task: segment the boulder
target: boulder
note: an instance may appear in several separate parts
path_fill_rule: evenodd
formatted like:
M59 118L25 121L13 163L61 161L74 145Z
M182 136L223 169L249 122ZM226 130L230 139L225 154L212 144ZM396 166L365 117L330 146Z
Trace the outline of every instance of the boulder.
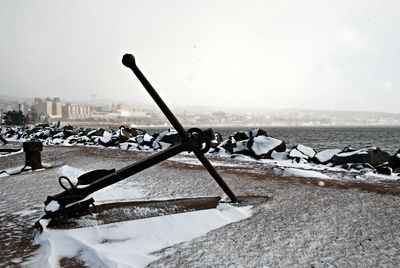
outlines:
M286 150L286 145L284 141L270 137L264 136L257 136L259 137L254 137L248 140L248 147L251 151L253 156L256 158L271 158L271 155L273 151L280 152L285 152Z
M292 149L291 150L288 155L289 159L302 159L307 160L308 158L309 157L298 150L294 148Z
M146 134L141 134L136 137L136 140L139 145L144 147L144 149L151 148L152 148L153 144L154 138L153 136L148 134L149 133L144 133Z
M373 166L376 166L384 163L388 161L390 157L388 153L383 151L378 147L369 147L371 148L366 148L354 151L345 151L334 155L332 159L332 163L334 166L338 165L342 165L350 163L367 163Z
M231 136L234 140L236 142L242 141L244 140L248 140L249 138L248 134L246 132L242 131L236 131L238 132L234 132Z
M240 154L244 155L253 156L253 152L249 149L248 145L249 141L249 139L245 140L239 141L234 144L233 151L234 154Z
M113 136L113 134L112 133L108 131L104 131L103 136L98 139L98 143L103 146L108 147L116 145L118 138Z
M385 175L392 175L392 174L393 171L391 167L386 164L382 164L384 165L380 165L375 168L377 173Z
M315 155L316 154L315 150L310 147L299 144L292 148L292 149L289 154L289 158L292 159L303 159L308 161L312 159Z
M389 166L393 169L400 169L400 149L398 152L389 158L388 162Z
M314 163L321 164L325 164L330 163L334 155L339 153L342 151L339 149L327 149L317 153L313 158L312 160Z
M220 143L221 145L222 139L223 141L221 134L217 132L214 133L214 138L211 142L211 148L216 148Z
M168 129L158 134L153 134L154 139L152 143L152 147L157 150L158 149L165 149L173 145L180 143L182 140L181 136L178 134L176 130L172 129Z

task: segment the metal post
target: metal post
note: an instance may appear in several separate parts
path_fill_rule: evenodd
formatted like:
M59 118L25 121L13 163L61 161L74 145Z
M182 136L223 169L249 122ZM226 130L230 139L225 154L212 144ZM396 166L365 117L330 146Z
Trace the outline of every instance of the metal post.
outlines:
M29 166L33 169L31 170L42 169L43 167L41 161L41 152L43 148L42 142L38 141L28 141L23 143L23 147L25 154L25 166Z

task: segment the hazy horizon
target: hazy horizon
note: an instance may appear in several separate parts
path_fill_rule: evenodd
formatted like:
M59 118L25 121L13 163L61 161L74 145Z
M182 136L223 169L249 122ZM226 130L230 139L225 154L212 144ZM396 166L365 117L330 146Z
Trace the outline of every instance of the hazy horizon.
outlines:
M400 64L400 23L397 12L400 7L399 1L341 1L327 2L305 1L300 4L295 1L196 1L192 0L152 1L115 1L111 4L105 1L35 1L3 0L0 11L1 20L0 29L0 95L10 95L22 97L50 97L57 96L67 100L84 100L113 99L152 104L151 100L130 70L124 67L121 62L122 54L134 53L139 67L170 106L205 106L265 109L300 109L400 113L400 79L398 75Z

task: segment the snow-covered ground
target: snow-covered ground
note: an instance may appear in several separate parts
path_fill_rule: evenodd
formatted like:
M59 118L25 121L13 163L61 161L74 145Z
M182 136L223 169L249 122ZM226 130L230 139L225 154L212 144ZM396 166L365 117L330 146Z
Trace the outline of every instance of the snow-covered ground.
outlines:
M1 266L19 266L23 264L32 267L54 266L62 256L83 260L94 266L112 266L111 263L119 263L120 267L140 267L148 264L152 267L278 267L375 266L398 267L400 259L399 194L380 194L370 191L330 187L328 183L315 185L291 183L293 177L312 178L325 182L336 181L340 178L360 176L367 178L358 182L369 183L375 188L376 183L399 189L399 182L391 178L384 180L371 178L377 174L365 172L337 170L331 167L297 163L290 160L268 160L257 161L245 157L225 158L212 157L212 161L228 184L237 195L268 195L270 200L254 209L248 207L220 206L216 209L179 214L135 221L66 230L46 229L34 239L41 247L32 245L30 227L43 213L43 202L47 196L61 192L57 179L62 174L72 179L89 170L104 168L120 168L144 156L135 152L77 147L46 147L42 157L46 162L63 161L62 165L44 170L2 177L2 188L0 206L0 237L6 247L0 253ZM96 202L112 202L120 200L141 200L223 195L222 191L192 156L182 154L171 161L151 168L94 195ZM15 167L24 159L22 154L2 158L1 169Z
M252 213L250 206L244 207L237 207L227 204L221 204L218 208L149 218L103 225L67 230L53 230L45 227L42 233L36 235L35 240L41 247L37 256L27 264L31 266L42 267L58 267L60 260L66 257L72 258L77 257L92 267L144 267L159 258L151 253L195 238L204 235L214 229L219 228L227 224L250 217ZM46 220L41 220L44 226Z

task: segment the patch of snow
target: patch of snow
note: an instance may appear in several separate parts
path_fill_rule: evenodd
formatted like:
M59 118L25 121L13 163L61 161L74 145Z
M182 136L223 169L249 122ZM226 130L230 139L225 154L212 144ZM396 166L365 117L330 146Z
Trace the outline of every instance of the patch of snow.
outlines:
M375 173L371 171L368 172L362 175L360 175L361 177L366 179L369 180L384 181L382 180L396 181L400 181L400 177L395 174L390 175L386 175Z
M271 154L271 158L275 160L286 160L290 159L288 157L288 153L286 152L279 152L273 151Z
M64 257L75 257L83 260L88 265L94 267L144 267L159 258L151 253L170 246L187 241L206 234L212 230L219 228L227 224L247 218L252 215L252 206L238 207L227 204L221 204L218 208L136 220L83 228L62 230L44 228L43 232L35 236L35 242L41 246L38 255L26 265L41 267L59 267L59 261Z
M77 178L83 174L87 172L78 168L71 167L67 165L65 165L61 167L60 168L58 171L59 176L64 176L71 180L71 181L73 184L77 184Z
M233 148L233 152L235 153L243 151L248 151L248 149L247 145L249 140L247 139L248 140L244 140L242 141L236 142L236 147Z
M143 141L148 142L150 142L153 138L153 136L152 136L147 133L145 133L143 137Z
M107 131L104 132L102 137L100 137L100 139L103 143L107 143L111 141L112 135L113 134Z
M59 210L60 206L60 205L57 201L53 200L47 205L46 204L45 211L48 212L53 212Z
M284 169L283 174L285 176L305 177L311 178L328 179L332 179L332 178L320 172L312 170L305 170L293 168L286 168L288 169Z
M101 203L105 203L117 201L143 199L146 195L143 189L139 185L138 183L132 182L120 182L115 184L114 184L93 193L89 196L93 197L97 204Z

